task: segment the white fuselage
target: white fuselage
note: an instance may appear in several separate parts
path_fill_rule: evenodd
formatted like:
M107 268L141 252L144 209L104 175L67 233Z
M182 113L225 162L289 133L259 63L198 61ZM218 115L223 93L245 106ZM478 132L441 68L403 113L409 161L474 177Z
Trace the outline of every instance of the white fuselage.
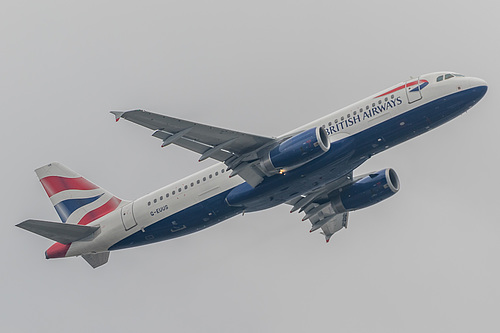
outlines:
M238 176L230 178L224 163L219 163L146 195L132 202L122 202L121 208L91 223L90 225L100 226L100 231L88 238L73 243L65 256L70 256L107 251L115 245L133 235L140 237L140 232L144 233L147 242L147 229L159 222L168 221L169 232L182 231L188 224L181 220L167 220L173 216L185 216L181 213L228 191L244 183L243 179ZM396 85L284 134L279 137L287 137L315 127L324 127L329 135L329 140L333 143L368 130L387 121L453 94L486 85L483 80L467 77L455 77L437 82L437 78L446 73L432 73ZM200 230L207 226L221 221L211 219L210 208L207 208L207 225L203 225L203 215L198 229L190 231ZM123 211L128 209L131 214L127 221L122 218ZM400 121L397 126L406 127L405 121ZM230 215L243 211L243 209L232 211ZM152 232L150 242L156 241ZM417 81L412 85L406 87L406 84ZM380 149L388 149L389 145ZM297 197L303 193L296 193ZM220 214L214 210L215 215Z

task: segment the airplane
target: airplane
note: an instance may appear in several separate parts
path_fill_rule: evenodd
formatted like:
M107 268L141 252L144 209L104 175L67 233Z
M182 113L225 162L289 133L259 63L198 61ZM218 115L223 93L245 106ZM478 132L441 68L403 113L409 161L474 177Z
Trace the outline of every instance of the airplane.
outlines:
M309 220L311 224L310 232L321 229L327 243L335 232L347 227L350 212L371 206L390 197L400 190L400 182L397 174L391 167L355 177L352 172L372 156L437 127L466 112L486 94L488 86L484 80L451 72L439 72L422 75L400 83L323 117L277 137L268 137L250 134L171 117L142 110L122 111L111 111L116 120L124 119L152 130L152 135L161 140L161 148L174 144L200 154L199 162L210 158L221 162L133 201L123 200L84 178L60 163L54 162L35 170L62 223L33 219L20 222L17 226L57 242L45 251L46 259L81 256L94 268L107 263L110 251L148 244L187 235L199 231L240 214L263 210L282 204L291 206L290 212L303 213L302 221Z

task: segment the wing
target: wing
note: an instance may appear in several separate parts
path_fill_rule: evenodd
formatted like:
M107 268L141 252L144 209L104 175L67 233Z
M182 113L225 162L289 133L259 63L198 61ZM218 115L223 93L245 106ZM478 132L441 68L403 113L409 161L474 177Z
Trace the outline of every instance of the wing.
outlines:
M334 208L329 198L344 187L355 181L360 177L353 179L352 172L343 177L332 182L321 188L288 202L292 207L291 212L297 211L305 213L302 221L309 220L312 226L309 232L313 232L321 228L327 243L332 235L343 228L347 228L349 213L345 212L337 213Z
M220 128L140 110L133 110L124 112L112 111L117 121L122 118L153 130L153 136L162 140L162 147L174 144L201 154L199 161L212 158L225 163L233 171L232 176L238 174L254 187L263 180L264 174L253 164L257 159L257 154L259 150L275 142L275 138L266 137Z

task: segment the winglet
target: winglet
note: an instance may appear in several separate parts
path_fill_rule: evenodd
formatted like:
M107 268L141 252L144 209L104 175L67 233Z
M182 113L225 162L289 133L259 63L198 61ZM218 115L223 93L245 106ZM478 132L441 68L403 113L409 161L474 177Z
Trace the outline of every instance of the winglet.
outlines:
M119 111L110 111L110 113L111 113L116 116L115 117L116 122L118 122L118 121L122 116L125 112Z

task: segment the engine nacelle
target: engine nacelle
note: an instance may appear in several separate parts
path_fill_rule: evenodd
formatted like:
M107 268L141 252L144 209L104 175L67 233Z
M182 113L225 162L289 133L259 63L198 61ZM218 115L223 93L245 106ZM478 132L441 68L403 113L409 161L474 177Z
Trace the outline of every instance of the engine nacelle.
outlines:
M281 170L290 170L300 166L326 153L330 148L330 142L326 130L321 127L316 127L296 135L288 139L269 151L267 155L260 163L263 170L270 175L278 173Z
M356 210L370 206L382 201L390 197L399 191L400 185L399 179L396 173L393 169L389 168L368 175L345 188L331 199L332 206L336 213L341 213Z

